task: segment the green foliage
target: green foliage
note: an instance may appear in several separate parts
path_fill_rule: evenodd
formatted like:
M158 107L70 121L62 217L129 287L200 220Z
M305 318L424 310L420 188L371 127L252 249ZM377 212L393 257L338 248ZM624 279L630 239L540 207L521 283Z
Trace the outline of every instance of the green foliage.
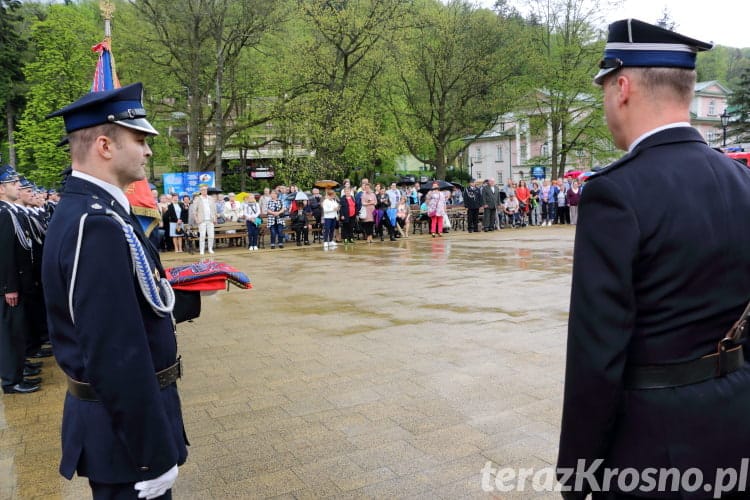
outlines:
M36 57L23 68L29 87L26 106L18 125L17 137L18 169L38 184L59 184L61 171L69 165L68 156L63 149L56 146L65 133L61 117L45 121L47 114L72 102L89 91L96 62L96 55L89 49L100 40L101 35L96 23L95 12L85 7L51 6L46 19L34 23L31 28L31 39Z
M727 135L733 138L734 142L740 143L750 141L750 68L746 68L742 73L740 81L730 99L730 107L732 118Z
M594 27L601 22L598 1L586 2L582 0L533 0L532 5L533 17L535 21L532 25L532 45L537 53L530 63L537 91L531 97L532 115L543 118L551 133L548 138L551 150L551 174L554 179L565 171L568 155L576 151L587 150L597 153L597 146L602 138L609 137L602 115L601 94L592 87L592 80L594 69L602 54L603 43ZM600 149L598 160L611 155L606 147Z
M17 12L22 4L17 0L0 0L0 109L4 109L7 99L11 94L14 81L20 81L23 76L18 62L24 49L23 40L18 30L20 17Z
M602 114L601 95L590 83L603 47L596 3L579 0L530 0L526 19L506 0L497 1L493 10L479 8L465 0L368 0L324 2L317 0L115 0L112 47L122 85L142 80L149 118L162 134L152 139L153 172L212 169L224 149L271 150L264 162L276 170L275 180L244 178L239 163L230 165L222 186L239 192L243 180L248 190L261 190L266 184L291 183L308 186L320 178L367 177L387 182L396 177L395 159L409 152L437 176L458 179L464 172L448 168L478 135L493 126L498 116L511 112L529 118L532 136L545 137L552 128L551 158L538 159L564 171L568 155L583 150L594 151L594 163L604 163L614 155ZM66 152L55 145L63 134L61 119L45 121L43 116L88 92L97 56L89 48L102 39L102 22L97 0L84 0L58 5L0 0L0 101L11 96L14 109L24 109L16 131L19 168L37 182L56 183L58 174L69 162ZM750 70L750 49L719 48L698 55L699 80L720 80L740 96Z
M398 47L394 57L398 62L398 70L388 94L391 110L410 152L422 162L436 167L436 177L444 178L447 167L467 145L462 138L480 133L491 127L498 115L507 112L513 99L521 93L522 62L525 51L521 27L517 22L501 18L485 10L479 10L462 0L453 0L444 6L434 3L426 3L419 15L421 22L411 30L408 41Z

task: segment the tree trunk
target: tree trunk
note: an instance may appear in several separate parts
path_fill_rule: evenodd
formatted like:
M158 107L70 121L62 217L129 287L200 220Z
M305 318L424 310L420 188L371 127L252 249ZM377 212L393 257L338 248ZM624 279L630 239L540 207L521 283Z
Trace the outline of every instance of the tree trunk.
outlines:
M6 119L8 143L9 156L8 163L15 169L17 164L14 137L14 124L15 110L9 98L6 107Z
M196 93L189 91L188 98L188 172L194 172L198 171L198 153L200 137L200 107L195 105L196 97Z
M241 173L240 182L240 190L245 193L246 190L246 180L247 176L246 165L247 149L241 146L240 151L240 175Z
M215 107L214 111L215 125L215 143L214 147L215 153L215 184L217 188L221 188L223 171L222 166L223 136L222 88L223 68L222 39L222 33L220 29L216 29L217 70L215 84Z

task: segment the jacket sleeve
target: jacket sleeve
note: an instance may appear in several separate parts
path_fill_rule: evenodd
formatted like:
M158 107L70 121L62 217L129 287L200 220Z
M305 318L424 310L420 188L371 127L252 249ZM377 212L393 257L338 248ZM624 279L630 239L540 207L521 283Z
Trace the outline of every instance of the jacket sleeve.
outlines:
M568 333L564 396L558 467L575 469L579 459L584 459L588 468L597 458L606 458L623 390L622 378L626 361L626 354L633 332L635 313L635 296L633 288L633 270L639 243L638 222L632 207L613 181L603 176L588 183L581 202L575 242L573 272ZM572 486L577 478L573 474L566 485Z
M178 451L156 377L149 335L144 322L144 314L153 314L142 301L136 288L128 247L119 224L108 216L89 216L86 222L73 298L74 323L79 336L86 380L90 382L111 417L115 432L130 454L134 465L151 477L155 477L167 471L178 462Z
M16 239L15 230L9 213L0 210L0 257L0 288L0 295L19 291L19 285L16 266L15 251L15 245ZM3 296L0 300L5 300Z

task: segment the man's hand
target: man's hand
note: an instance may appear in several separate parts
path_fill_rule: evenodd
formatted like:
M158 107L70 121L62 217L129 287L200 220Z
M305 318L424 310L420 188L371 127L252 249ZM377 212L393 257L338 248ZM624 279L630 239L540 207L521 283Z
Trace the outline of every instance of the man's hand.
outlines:
M10 292L5 294L5 301L8 306L13 307L17 306L18 304L19 293L17 292Z
M139 482L134 485L134 489L138 491L138 498L152 499L164 495L174 484L178 475L178 466L174 465L170 470L158 477L153 479Z

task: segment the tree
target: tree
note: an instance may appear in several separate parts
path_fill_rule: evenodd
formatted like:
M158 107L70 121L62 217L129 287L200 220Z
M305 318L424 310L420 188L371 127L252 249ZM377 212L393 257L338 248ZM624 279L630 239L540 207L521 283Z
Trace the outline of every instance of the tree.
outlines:
M35 182L50 185L59 185L60 174L69 163L68 155L63 149L56 146L65 133L61 117L46 121L45 115L74 101L89 91L96 62L96 56L90 49L101 37L99 14L93 5L70 6L52 5L46 18L33 24L31 28L32 49L37 57L23 68L29 89L26 95L27 103L18 125L17 144L19 171L26 173Z
M387 141L381 143L379 134L387 126L384 113L377 113L382 108L375 100L376 85L389 63L387 46L396 41L406 26L412 24L411 3L400 0L376 0L321 2L317 0L296 0L303 17L294 26L304 30L304 36L299 36L292 48L296 56L294 65L290 69L295 76L289 83L289 93L292 97L287 106L288 117L297 115L312 148L315 152L319 169L332 175L346 172L347 165L357 161L371 169L379 160L383 150L391 148Z
M279 22L275 0L258 0L251 2L232 0L135 0L132 4L139 18L146 21L148 28L137 37L130 36L125 43L133 60L146 56L146 64L132 64L133 73L146 76L149 70L158 70L163 97L179 95L188 97L179 110L187 115L188 143L188 167L190 171L202 170L214 162L217 178L217 184L221 184L221 158L224 144L239 129L226 126L230 123L242 123L231 115L237 108L237 100L246 97L240 93L237 67L244 51L259 44L265 34ZM205 143L212 130L213 134L212 144Z
M668 9L665 6L662 11L661 17L656 21L656 24L661 27L668 30L675 30L677 25Z
M479 10L462 0L454 0L444 6L436 4L429 6L421 13L422 25L415 29L414 37L396 55L400 67L396 82L389 95L393 115L411 154L424 163L434 166L436 178L445 178L447 168L471 142L462 140L468 136L478 136L494 124L498 115L507 111L514 96L519 94L518 84L522 72L523 50L521 26L516 22L495 15L487 10Z
M738 143L750 141L750 68L746 68L743 72L739 84L731 96L729 101L732 118L730 124L727 135L732 137L734 142Z
M604 157L611 156L611 149L603 138L608 137L601 113L601 98L592 91L592 72L601 56L603 45L594 26L600 25L598 1L590 2L586 0L535 0L532 4L532 16L536 23L532 45L538 50L537 58L533 61L535 80L540 89L533 94L532 100L536 115L543 117L546 123L551 144L551 174L553 178L560 176L565 170L568 155L574 151L591 151Z
M20 94L18 90L18 85L23 79L23 75L19 61L23 60L22 56L25 46L24 41L20 35L17 27L21 18L18 12L21 6L20 0L0 0L0 109L5 109L6 115L6 124L9 158L9 163L14 166L16 165L13 131L15 123L15 114L19 101Z

